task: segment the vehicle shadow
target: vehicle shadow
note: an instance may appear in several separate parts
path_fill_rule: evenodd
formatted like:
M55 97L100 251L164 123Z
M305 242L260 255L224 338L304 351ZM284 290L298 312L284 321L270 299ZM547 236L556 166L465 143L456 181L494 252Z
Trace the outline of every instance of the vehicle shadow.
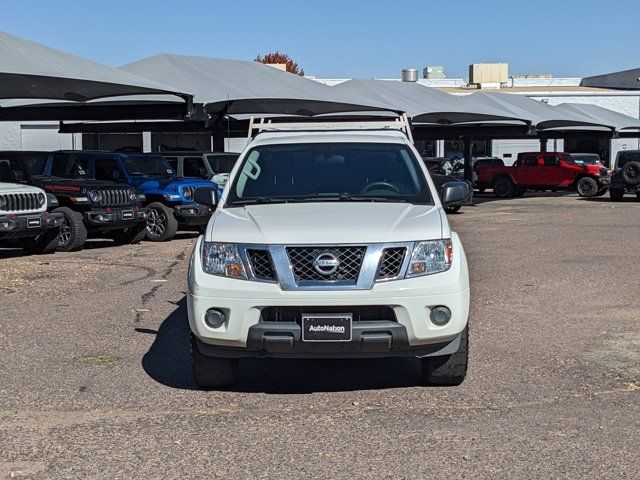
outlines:
M386 359L243 359L240 362L240 380L231 390L237 392L279 394L306 394L316 392L332 392L410 387L422 385L420 373L420 361L415 358L390 358ZM177 303L178 308L165 319L157 331L139 328L135 330L140 333L156 335L155 341L142 359L142 366L145 372L156 381L171 388L194 390L198 389L192 374L189 347L189 330L185 297Z
M479 192L474 193L473 199L474 205L499 201L500 202L505 202L519 200L529 198L555 198L576 195L575 192L569 191L552 192L547 191L543 192L527 192L521 197L498 198L491 192L477 193Z

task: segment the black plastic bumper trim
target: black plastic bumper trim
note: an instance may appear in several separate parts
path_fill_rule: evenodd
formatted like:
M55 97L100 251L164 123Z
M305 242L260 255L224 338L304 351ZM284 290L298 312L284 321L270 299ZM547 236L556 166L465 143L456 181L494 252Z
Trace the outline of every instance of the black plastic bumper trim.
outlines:
M263 322L249 328L246 348L230 347L207 344L196 338L199 350L203 355L228 358L258 357L267 358L373 358L396 357L421 357L447 355L457 351L460 341L460 334L446 342L409 347L405 326L395 322L379 321L370 322L354 322L352 328L352 340L348 342L301 342L301 327L295 322Z

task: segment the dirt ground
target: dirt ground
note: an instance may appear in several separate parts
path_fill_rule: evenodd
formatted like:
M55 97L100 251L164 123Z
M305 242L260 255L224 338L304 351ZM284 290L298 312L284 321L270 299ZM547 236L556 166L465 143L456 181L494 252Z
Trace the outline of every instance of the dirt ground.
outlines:
M196 235L183 233L170 243L116 247L108 240L92 240L83 252L26 257L18 250L0 249L0 296L3 314L0 323L0 478L72 479L191 478L357 479L476 478L639 478L640 462L640 334L638 221L640 202L587 201L572 195L532 196L500 202L487 197L449 218L465 244L472 276L471 352L469 377L459 388L431 388L420 385L418 361L411 359L334 361L288 360L243 360L241 381L233 391L199 391L194 384L189 363L185 299L186 269Z

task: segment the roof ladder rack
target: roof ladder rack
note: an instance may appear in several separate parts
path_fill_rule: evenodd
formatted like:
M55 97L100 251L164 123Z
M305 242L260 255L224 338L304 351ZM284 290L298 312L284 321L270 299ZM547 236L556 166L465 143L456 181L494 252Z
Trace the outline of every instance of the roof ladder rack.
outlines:
M289 132L302 131L343 131L366 130L399 130L406 134L406 135L413 144L413 138L410 123L406 113L393 119L385 120L374 119L372 120L355 120L345 121L333 120L308 122L284 121L271 119L261 118L257 121L252 115L249 121L248 138L252 139L258 134L264 132L270 132L285 131Z

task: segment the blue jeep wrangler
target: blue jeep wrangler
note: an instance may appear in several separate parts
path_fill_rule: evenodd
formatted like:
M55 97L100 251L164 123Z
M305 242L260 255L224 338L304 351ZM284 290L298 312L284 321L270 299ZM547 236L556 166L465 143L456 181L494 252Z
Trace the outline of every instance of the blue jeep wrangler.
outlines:
M179 178L161 154L144 154L90 151L69 151L67 152L56 152L56 156L62 153L74 156L82 165L93 179L100 180L108 180L131 185L144 195L144 203L147 213L147 239L151 241L164 241L172 239L178 229L191 229L204 230L212 213L212 209L195 203L193 199L196 187L204 186L211 187L212 183L205 180Z

